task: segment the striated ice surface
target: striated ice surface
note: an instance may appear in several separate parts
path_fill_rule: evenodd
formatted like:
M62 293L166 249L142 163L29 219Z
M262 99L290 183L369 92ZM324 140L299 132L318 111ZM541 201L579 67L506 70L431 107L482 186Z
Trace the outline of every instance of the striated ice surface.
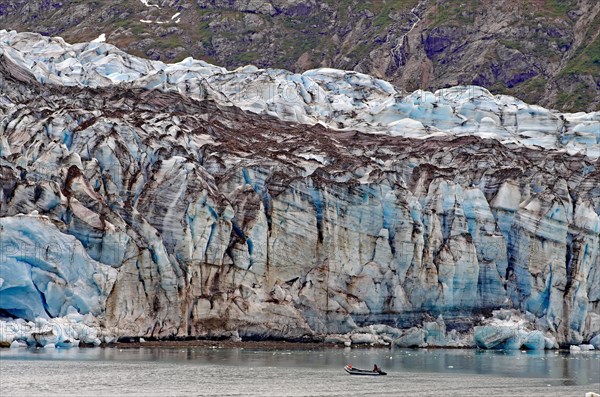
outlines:
M62 317L71 309L84 313L100 314L104 309L106 299L114 283L117 273L115 269L91 259L81 243L75 237L63 233L46 218L34 215L27 216L0 217L0 294L1 300L0 307L8 314L18 317L30 319L38 317Z
M361 73L324 68L307 71L301 74L275 69L259 69L253 66L245 66L232 71L190 58L174 64L170 64L138 58L98 39L90 43L67 44L60 38L49 38L34 34L0 30L0 52L11 61L27 69L41 84L90 87L106 87L120 84L147 89L177 92L195 99L209 98L223 104L231 104L248 111L271 115L286 121L311 125L318 123L337 129L347 129L401 136L425 138L435 135L458 136L471 135L495 139L507 145L513 144L562 150L568 154L582 153L592 158L600 158L600 112L565 114L528 104L509 96L490 94L485 88L474 86L460 86L429 92L420 90L408 95L402 95L389 83Z
M4 31L0 33L0 256L0 315L31 321L73 315L93 315L108 335L167 337L201 336L311 338L326 334L345 344L371 343L404 346L474 346L536 349L598 341L600 324L600 168L593 152L597 146L597 113L562 115L506 97L495 97L476 87L450 88L439 94L419 92L403 97L389 84L362 74L325 69L298 74L247 67L231 72L190 58L173 66L132 57L105 43L66 44L60 39ZM38 344L59 346L53 333L38 336ZM481 318L500 308L516 312L491 319Z

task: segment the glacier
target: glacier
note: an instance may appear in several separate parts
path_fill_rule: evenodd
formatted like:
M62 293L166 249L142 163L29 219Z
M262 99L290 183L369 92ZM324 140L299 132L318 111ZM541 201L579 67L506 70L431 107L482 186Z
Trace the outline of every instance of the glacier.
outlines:
M35 34L0 31L0 316L34 324L73 318L106 340L122 336L169 338L234 335L244 338L327 338L343 343L458 346L548 348L599 340L600 328L600 113L562 114L504 96L494 96L481 87L461 87L403 95L387 82L355 72L321 69L296 74L247 66L232 72L191 58L172 65L133 57L104 42L73 44ZM16 340L32 342L30 331L15 335L3 331L9 344ZM39 344L62 343L49 333Z
M210 99L225 105L232 105L248 111L270 115L293 123L314 124L319 123L331 128L421 138L425 139L433 135L458 136L465 135L496 139L505 144L560 149L570 154L581 153L593 158L600 158L600 112L564 114L528 104L509 96L490 94L485 88L474 86L453 87L432 92L419 90L409 95L402 95L389 83L361 73L324 68L306 71L303 75L276 69L259 69L253 66L247 66L231 71L191 58L171 64L134 57L103 41L68 45L60 37L50 38L31 33L0 30L0 44L6 58L30 71L40 83L97 88L126 83L131 87L179 93L194 99Z

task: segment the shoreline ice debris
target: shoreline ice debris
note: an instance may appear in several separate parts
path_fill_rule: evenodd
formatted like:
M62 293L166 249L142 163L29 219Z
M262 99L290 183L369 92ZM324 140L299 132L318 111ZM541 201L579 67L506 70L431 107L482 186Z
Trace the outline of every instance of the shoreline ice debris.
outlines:
M506 145L522 145L535 148L558 149L569 155L584 154L594 159L600 157L600 112L582 113L560 113L534 105L530 105L510 96L490 94L485 88L474 86L459 86L431 92L419 90L405 96L389 83L361 73L325 68L311 70L298 74L276 69L259 69L253 66L245 66L232 71L190 58L174 64L152 61L130 55L109 44L100 42L68 44L58 37L50 38L35 34L0 30L0 51L14 62L31 71L40 83L70 86L103 87L126 83L141 88L177 92L195 99L209 98L223 104L235 105L247 111L272 115L285 121L310 125L322 124L335 129L424 138L434 135L457 136L471 135L495 139ZM149 19L141 22L152 23Z
M65 348L77 347L82 343L88 345L99 346L103 342L109 342L115 339L109 336L104 336L100 330L96 319L90 315L83 316L74 310L66 316L49 319L37 318L31 322L23 319L0 319L0 342L12 348L26 347Z

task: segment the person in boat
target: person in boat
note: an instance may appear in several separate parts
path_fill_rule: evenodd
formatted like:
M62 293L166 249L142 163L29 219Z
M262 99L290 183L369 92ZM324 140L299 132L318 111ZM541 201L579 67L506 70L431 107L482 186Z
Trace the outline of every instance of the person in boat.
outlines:
M381 371L379 367L375 364L374 363L373 372L379 372Z

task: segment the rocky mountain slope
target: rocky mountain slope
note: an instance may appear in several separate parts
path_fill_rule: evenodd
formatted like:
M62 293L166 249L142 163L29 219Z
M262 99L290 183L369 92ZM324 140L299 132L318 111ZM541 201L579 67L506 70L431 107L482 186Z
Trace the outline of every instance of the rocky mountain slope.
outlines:
M361 74L341 74L338 102L349 108L334 108L329 116L308 91L302 105L278 95L248 103L256 80L190 59L174 66L135 58L102 42L73 46L37 35L0 32L0 255L0 307L2 314L29 319L90 313L110 335L162 337L237 334L243 337L302 337L354 331L375 323L397 336L400 344L417 345L436 332L467 332L496 309L515 309L528 315L528 323L563 344L578 344L600 334L600 169L597 159L559 145L569 141L597 146L598 114L581 115L567 124L565 116L530 107L513 118L546 148L520 141L519 129L511 130L503 112L524 105L505 103L508 97L494 98L479 88L461 88L478 92L457 109L433 104L431 92L406 99L414 119L375 108L368 94L390 86ZM272 82L300 80L295 90L332 85L316 77L331 74L328 70L281 77L281 71L251 71ZM361 131L328 128L322 124L353 119ZM215 85L215 78L229 82L232 74L240 91L234 96L229 84ZM488 137L469 134L470 128L483 125ZM464 131L456 133L453 118L464 117ZM406 127L392 131L394 117ZM515 140L504 140L501 133L515 133ZM556 130L557 118L570 126ZM402 329L416 326L410 334L402 336ZM430 322L441 313L445 322ZM484 118L504 120L497 125ZM560 135L571 130L573 139ZM496 343L503 338L491 332Z
M390 81L399 90L408 93L420 88L429 90L472 84L485 87L493 93L509 94L529 102L564 111L600 110L600 4L595 0L512 0L508 1L438 0L389 0L373 1L351 0L275 0L263 1L233 0L75 1L35 1L11 0L0 5L0 28L63 36L68 42L89 41L104 33L108 41L133 54L167 62L178 61L190 56L230 68L251 64L261 67L277 67L299 72L318 67L331 67L362 72Z

